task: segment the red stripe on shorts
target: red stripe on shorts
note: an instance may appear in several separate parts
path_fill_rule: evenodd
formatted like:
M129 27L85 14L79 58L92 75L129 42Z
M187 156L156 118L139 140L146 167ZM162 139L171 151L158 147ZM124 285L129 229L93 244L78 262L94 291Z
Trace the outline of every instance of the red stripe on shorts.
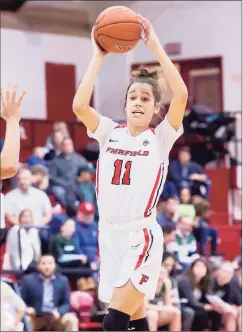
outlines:
M150 246L150 241L151 241L150 239L148 230L145 228L143 229L145 240L145 242L142 253L139 257L135 267L135 270L139 268L141 265L143 261L146 256Z
M157 174L156 180L152 191L147 205L144 213L144 217L148 217L149 213L148 213L150 209L152 206L154 198L156 193L159 188L160 184L160 180L159 182L161 175L162 168L161 165Z

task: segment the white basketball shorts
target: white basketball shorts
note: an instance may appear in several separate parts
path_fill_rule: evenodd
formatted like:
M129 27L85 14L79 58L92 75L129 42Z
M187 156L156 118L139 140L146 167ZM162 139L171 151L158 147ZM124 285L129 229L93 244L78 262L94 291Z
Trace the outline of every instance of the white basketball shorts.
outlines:
M142 219L141 227L136 226L136 230L124 227L112 227L110 228L105 225L99 230L99 245L100 261L99 284L99 299L105 303L109 303L115 287L120 287L126 284L129 278L137 290L145 294L148 299L154 299L161 266L163 251L163 234L160 225L154 220L149 219L150 223Z

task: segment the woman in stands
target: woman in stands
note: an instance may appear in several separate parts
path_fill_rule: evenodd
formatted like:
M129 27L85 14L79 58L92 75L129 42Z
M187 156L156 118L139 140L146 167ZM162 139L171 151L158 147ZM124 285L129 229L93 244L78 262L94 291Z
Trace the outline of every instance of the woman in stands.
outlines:
M162 47L150 22L139 15L140 22L145 34L144 41L147 47L151 49L161 66L165 78L171 89L173 96L167 116L154 130L150 129L150 125L153 115L160 112L162 95L157 76L143 69L129 86L127 90L124 109L127 119L127 126L120 126L109 118L99 115L89 104L97 76L106 54L101 51L96 44L92 32L92 37L94 52L91 62L73 100L73 110L75 114L85 125L99 143L100 147L100 155L97 167L97 195L100 218L99 224L100 274L99 294L100 300L109 304L108 314L105 316L103 324L106 331L124 331L130 329L136 331L148 331L149 327L146 319L145 296L152 299L155 295L160 269L163 245L162 240L162 231L156 221L156 204L161 193L166 176L169 160L169 153L174 143L183 132L182 123L188 95L187 89L180 75Z
M9 85L5 93L1 90L1 95L2 107L1 116L6 122L6 132L5 136L4 145L0 157L0 178L3 179L9 178L15 175L18 169L20 148L20 128L19 124L21 116L21 103L24 97L26 92L24 90L18 99L16 98L17 90L17 84L13 88L12 93Z

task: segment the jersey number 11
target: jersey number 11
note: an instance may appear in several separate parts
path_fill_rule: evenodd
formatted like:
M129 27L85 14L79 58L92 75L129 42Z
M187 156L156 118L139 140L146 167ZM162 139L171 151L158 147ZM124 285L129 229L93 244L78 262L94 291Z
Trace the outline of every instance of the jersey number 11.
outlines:
M127 161L125 164L125 168L124 172L122 172L122 168L124 161L122 160L117 159L114 163L114 172L112 180L112 184L117 185L123 184L124 185L130 185L130 173L131 169L132 161Z

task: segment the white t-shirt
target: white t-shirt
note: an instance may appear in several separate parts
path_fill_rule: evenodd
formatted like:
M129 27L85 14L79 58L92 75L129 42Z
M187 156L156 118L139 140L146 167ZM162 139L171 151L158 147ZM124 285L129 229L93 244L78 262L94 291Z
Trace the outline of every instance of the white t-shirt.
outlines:
M96 183L97 197L100 219L103 222L121 224L146 217L156 213L156 205L161 194L168 170L169 160L169 153L175 141L180 137L183 132L182 126L177 132L169 123L167 117L157 126L155 130L149 129L146 130L135 137L131 136L126 126L120 126L109 118L100 116L100 122L96 131L92 136L100 143L100 154L97 166Z
M0 228L5 228L5 217L4 202L4 196L1 192L1 197L0 206L1 204L0 213Z
M30 187L26 193L17 188L13 190L6 194L5 199L5 212L19 217L20 212L25 209L31 209L33 216L33 224L37 226L41 226L42 219L45 214L52 211L52 207L49 199L46 193L39 189L32 187Z

